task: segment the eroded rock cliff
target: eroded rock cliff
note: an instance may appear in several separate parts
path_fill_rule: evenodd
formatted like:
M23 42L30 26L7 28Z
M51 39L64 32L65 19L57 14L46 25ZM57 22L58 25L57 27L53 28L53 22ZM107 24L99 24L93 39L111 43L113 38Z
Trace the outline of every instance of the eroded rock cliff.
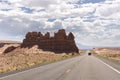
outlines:
M66 52L64 53L68 52L66 53L71 52L79 52L79 51L76 45L74 39L74 35L70 32L67 36L65 31L64 29L60 29L58 32L54 33L54 35L55 36L51 37L49 32L48 32L44 35L40 32L28 32L26 35L25 40L24 38L22 45L21 43L21 47L29 47L29 48L35 45L38 45L40 49L52 51L59 52Z

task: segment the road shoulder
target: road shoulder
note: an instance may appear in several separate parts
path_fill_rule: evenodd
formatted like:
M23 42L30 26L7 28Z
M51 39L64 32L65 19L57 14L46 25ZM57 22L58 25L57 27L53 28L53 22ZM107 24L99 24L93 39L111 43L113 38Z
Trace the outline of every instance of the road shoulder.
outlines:
M93 55L103 61L105 63L118 70L119 72L120 70L120 63L106 58L101 57L97 55Z

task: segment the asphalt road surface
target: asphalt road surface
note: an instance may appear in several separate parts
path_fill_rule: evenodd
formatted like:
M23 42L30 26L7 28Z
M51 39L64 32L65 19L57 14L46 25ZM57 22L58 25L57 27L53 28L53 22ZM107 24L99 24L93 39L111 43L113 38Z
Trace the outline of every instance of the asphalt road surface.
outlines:
M53 63L45 65L35 68L20 72L13 74L8 75L0 77L0 80L120 80L120 71L117 69L108 64L97 58L91 55L92 56L88 56L86 53L85 55L69 59ZM120 68L120 65L118 65L118 68Z

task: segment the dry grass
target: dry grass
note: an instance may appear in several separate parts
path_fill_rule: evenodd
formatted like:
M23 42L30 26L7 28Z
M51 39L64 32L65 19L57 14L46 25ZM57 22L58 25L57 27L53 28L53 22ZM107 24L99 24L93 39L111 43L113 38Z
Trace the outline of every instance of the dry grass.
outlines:
M102 57L112 60L119 62L120 62L120 50L118 49L101 49L99 50L94 50L95 53Z
M4 55L2 54L0 54L0 73L8 72L9 71L18 70L33 66L41 64L50 63L48 62L53 62L61 60L72 57L74 56L71 54L68 55L64 53L62 54L55 54L54 52L44 51L37 49L36 46L30 49L26 48L22 48L21 50L21 48L17 48L17 49L9 53Z

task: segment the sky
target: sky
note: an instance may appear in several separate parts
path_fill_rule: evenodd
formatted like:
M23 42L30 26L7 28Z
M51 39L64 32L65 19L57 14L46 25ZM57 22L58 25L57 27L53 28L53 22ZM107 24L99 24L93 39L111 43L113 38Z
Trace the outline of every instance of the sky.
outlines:
M24 39L25 35L28 31L39 31L43 33L48 32L48 31L52 33L58 30L59 29L66 29L67 33L72 31L75 36L75 39L76 43L80 48L84 48L89 47L87 48L94 47L120 47L120 0L0 0L0 40L12 40L21 41Z

